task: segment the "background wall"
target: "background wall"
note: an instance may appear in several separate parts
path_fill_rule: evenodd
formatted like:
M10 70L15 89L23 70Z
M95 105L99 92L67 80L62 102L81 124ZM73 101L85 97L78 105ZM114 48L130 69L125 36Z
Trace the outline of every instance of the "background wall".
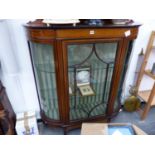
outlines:
M16 112L20 112L30 110L35 110L39 117L39 105L35 86L30 57L28 48L25 33L23 26L23 24L27 22L29 20L4 20L0 22L0 50L1 72L2 77L1 75L2 80L7 92L12 105L15 111Z
M39 116L39 105L35 86L30 57L23 25L25 23L30 20L0 20L0 54L1 68L0 75L7 92L10 100L15 112L20 112L30 110L35 110ZM129 85L132 85L134 78L138 55L143 47L145 51L151 31L155 29L155 20L141 20L135 19L135 21L138 21L143 24L140 28L137 40L135 41L130 61L130 64L127 72L126 77L124 84L124 90L122 95L124 100L128 95ZM145 90L150 88L152 84L152 81L146 77L143 79L143 83L139 89ZM147 67L152 67L152 64L155 59L155 51L151 57L151 61Z

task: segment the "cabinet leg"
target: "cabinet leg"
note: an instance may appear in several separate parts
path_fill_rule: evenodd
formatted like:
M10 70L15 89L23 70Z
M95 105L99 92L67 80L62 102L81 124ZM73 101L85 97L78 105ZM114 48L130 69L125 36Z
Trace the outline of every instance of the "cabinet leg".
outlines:
M64 127L63 132L64 130L64 135L67 135L68 132L66 127L65 129Z
M108 118L107 121L107 123L111 122L111 118Z

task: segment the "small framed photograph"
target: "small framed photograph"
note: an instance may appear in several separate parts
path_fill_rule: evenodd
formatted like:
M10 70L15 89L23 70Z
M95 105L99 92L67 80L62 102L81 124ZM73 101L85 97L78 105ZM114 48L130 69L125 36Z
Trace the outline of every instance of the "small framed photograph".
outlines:
M81 67L75 68L75 72L76 84L82 96L88 96L95 95L94 91L91 86L91 67L89 66L83 66Z
M91 69L89 66L83 66L85 67L80 67L75 69L76 78L76 82L77 86L90 85L90 81Z
M84 86L80 86L78 87L82 96L88 96L95 95L95 94L91 86L89 85L82 85Z

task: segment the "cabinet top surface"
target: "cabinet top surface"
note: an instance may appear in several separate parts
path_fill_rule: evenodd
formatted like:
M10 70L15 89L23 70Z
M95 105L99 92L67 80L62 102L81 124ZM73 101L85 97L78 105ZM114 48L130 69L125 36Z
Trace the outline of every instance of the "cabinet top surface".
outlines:
M75 27L73 24L52 24L47 26L47 24L45 24L41 21L43 20L37 20L33 22L30 22L24 25L25 27L35 29L77 29L92 28L126 28L139 27L141 24L133 22L130 22L126 24L114 24L110 21L112 20L102 20L104 21L102 25L93 25L85 24L87 23L83 21L85 20L80 20L80 23L77 23Z

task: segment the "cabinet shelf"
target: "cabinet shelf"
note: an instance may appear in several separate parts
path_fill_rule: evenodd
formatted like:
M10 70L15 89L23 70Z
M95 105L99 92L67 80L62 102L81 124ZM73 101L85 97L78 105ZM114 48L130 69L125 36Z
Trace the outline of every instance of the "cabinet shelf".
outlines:
M139 91L138 94L139 97L146 102L148 102L149 97L151 92L151 90L146 90L148 91ZM151 104L152 105L150 106L155 105L155 95L154 98Z
M146 70L144 71L145 75L146 75L155 80L155 75L152 74L150 70Z

